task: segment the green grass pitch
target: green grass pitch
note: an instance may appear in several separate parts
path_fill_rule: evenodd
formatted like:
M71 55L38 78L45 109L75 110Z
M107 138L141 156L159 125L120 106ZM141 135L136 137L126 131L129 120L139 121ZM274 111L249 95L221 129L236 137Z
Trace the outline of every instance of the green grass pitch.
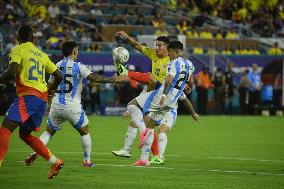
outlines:
M82 168L82 162L83 158L79 134L66 123L63 130L57 133L55 137L51 139L48 145L55 155L65 160L65 164L58 176L51 180L47 179L49 165L41 157L30 167L25 166L23 161L31 150L18 138L18 129L12 135L8 152L0 170L0 189L26 188L31 189L77 189L86 188L90 189L99 188L135 188L175 189L184 188L202 188L206 189L217 188L257 188L284 188L284 118L276 117L247 117L203 116L200 123L194 122L190 116L179 116L176 125L168 135L168 145L166 151L166 160L164 165L144 168L130 166L140 157L140 152L137 148L137 140L133 147L131 159L126 159L113 156L110 152L122 147L129 120L124 120L120 117L99 117L89 116L91 137L92 137L92 159L97 166L93 168ZM38 135L45 129L46 118L41 131Z

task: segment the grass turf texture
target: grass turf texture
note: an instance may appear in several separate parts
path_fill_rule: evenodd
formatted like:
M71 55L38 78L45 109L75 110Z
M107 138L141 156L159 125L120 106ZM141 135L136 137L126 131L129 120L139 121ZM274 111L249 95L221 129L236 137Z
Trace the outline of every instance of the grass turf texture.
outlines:
M18 129L13 133L10 143L10 147L0 170L0 189L22 188L37 189L49 188L47 189L96 188L170 188L277 188L284 188L284 119L279 117L245 117L203 116L200 123L194 122L190 116L179 116L174 128L168 135L168 145L166 151L166 160L164 165L142 168L129 166L140 157L140 150L136 149L138 137L133 147L131 159L115 157L111 154L111 150L117 150L122 147L129 120L124 120L119 117L99 117L89 116L91 137L92 137L92 159L97 166L93 168L82 168L83 158L79 134L66 123L62 131L58 132L55 137L50 140L48 146L56 156L65 160L65 164L59 175L52 180L47 179L49 165L41 157L30 167L24 165L23 161L30 151L29 147L24 144L18 137ZM46 120L43 120L42 133L45 129Z

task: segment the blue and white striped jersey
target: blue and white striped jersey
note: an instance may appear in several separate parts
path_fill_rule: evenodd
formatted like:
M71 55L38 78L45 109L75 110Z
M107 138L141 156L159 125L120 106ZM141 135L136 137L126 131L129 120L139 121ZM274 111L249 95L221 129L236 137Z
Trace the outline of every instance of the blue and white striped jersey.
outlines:
M92 73L85 65L80 62L76 62L72 60L65 57L65 58L60 61L56 65L60 71L63 77L63 81L60 84L54 97L52 101L53 105L54 103L68 106L68 105L81 104L82 81L83 78L87 78L87 76L91 73ZM53 79L51 75L49 82Z
M191 76L195 69L191 61L181 57L179 57L173 60L169 63L167 75L169 74L173 76L174 78L172 83L171 84L169 93L167 96L171 101L172 102L177 102L178 98L183 94L183 91L187 84L190 76Z

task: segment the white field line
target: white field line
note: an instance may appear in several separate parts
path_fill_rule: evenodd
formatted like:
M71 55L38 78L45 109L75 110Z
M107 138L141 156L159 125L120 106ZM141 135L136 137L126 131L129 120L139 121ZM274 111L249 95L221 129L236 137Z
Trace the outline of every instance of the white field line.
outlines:
M258 159L249 158L237 157L213 157L199 156L181 155L166 155L166 157L186 157L196 159L211 159L228 160L246 161L267 162L276 163L284 163L284 160L276 160ZM84 152L74 151L51 151L55 154L81 154ZM112 155L112 153L110 151L109 153L103 152L95 152L91 154L94 155ZM32 152L30 151L16 151L10 150L12 151L8 151L8 153L27 153L27 155Z
M188 168L183 168L167 167L163 166L157 167L153 167L149 166L145 167L140 167L131 165L123 164L96 164L96 166L115 167L125 167L138 168L152 169L171 170L176 170L194 172L206 172L225 173L230 173L243 174L262 175L267 175L280 176L284 176L284 172L283 174L279 173L261 172L255 172L244 170L228 170L210 169L202 169L196 168L192 169ZM4 162L19 163L24 164L24 161L18 161L8 160L4 160ZM66 162L65 165L78 165L78 163L72 162ZM38 162L37 163L42 164L46 164L48 163L42 162Z

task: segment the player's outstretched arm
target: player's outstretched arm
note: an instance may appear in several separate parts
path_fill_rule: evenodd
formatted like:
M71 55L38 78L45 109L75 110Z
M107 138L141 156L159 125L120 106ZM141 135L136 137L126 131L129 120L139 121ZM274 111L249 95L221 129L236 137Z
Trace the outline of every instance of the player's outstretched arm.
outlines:
M189 111L192 116L194 120L199 122L200 120L200 118L198 114L196 113L192 104L188 98L183 98L181 101L184 105L187 110Z
M57 88L63 79L63 78L59 70L58 69L52 73L52 75L54 78L53 82L52 83L48 83L48 93L51 94L53 90L54 92L55 88L56 90Z
M120 31L116 33L116 35L121 37L125 39L132 47L141 52L142 50L142 45L135 40L123 31Z
M100 75L92 73L90 73L87 77L87 79L93 82L100 83L112 83L116 81L116 78L114 77L107 77Z
M0 83L2 83L6 81L9 81L10 78L14 76L15 76L19 64L15 62L11 62L13 63L10 63L8 67L0 76Z

